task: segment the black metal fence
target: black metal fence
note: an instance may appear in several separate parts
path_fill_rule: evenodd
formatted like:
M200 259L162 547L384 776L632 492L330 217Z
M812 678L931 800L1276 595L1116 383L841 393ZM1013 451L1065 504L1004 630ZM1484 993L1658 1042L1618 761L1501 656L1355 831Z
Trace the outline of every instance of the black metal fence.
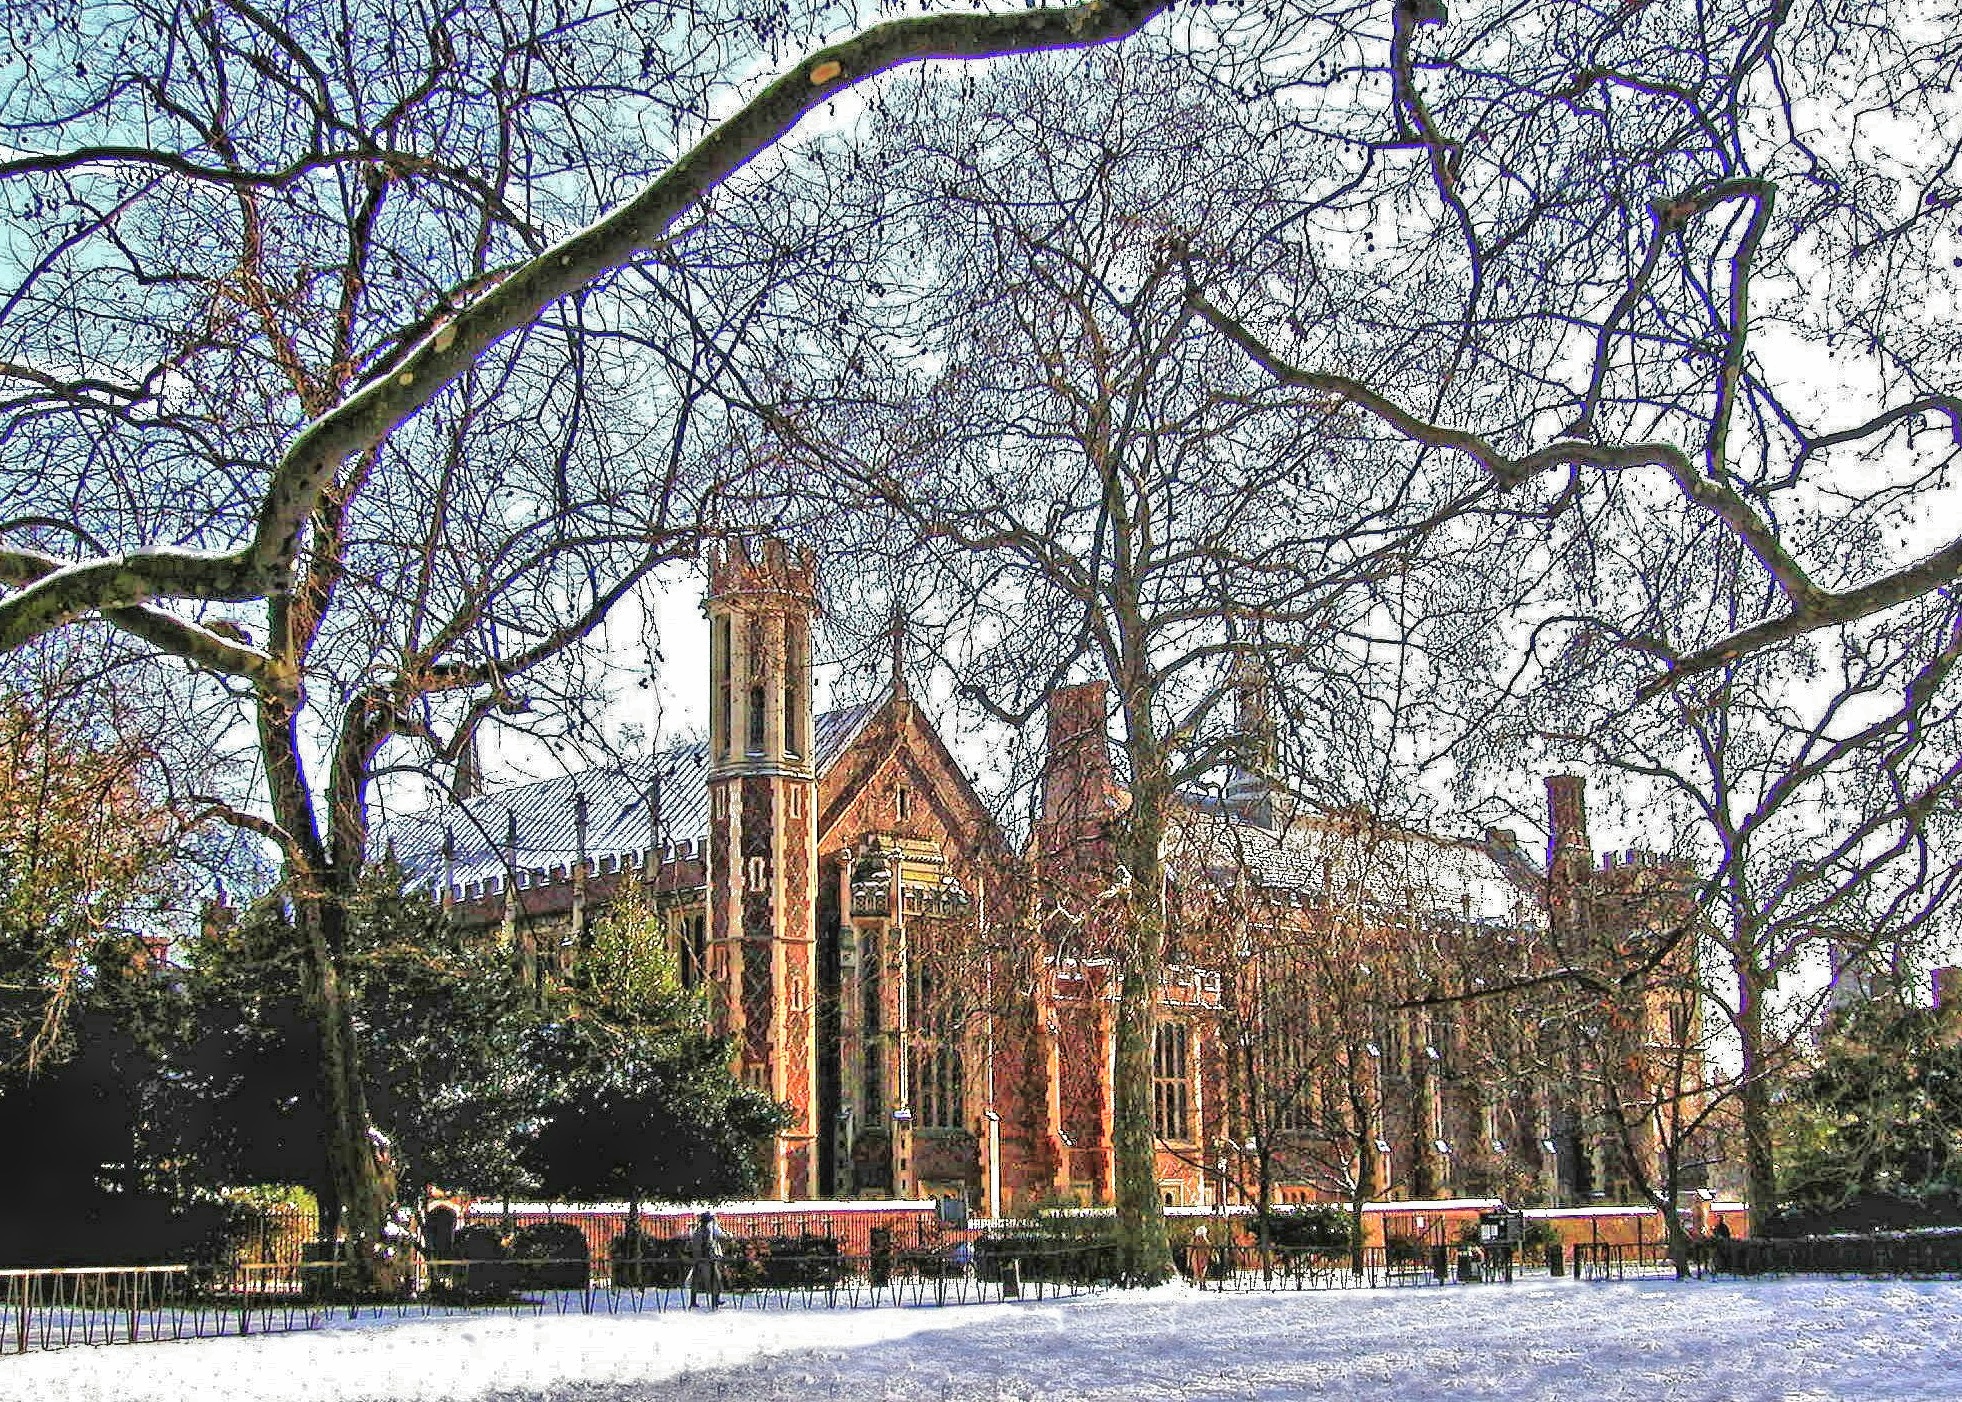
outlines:
M1741 1277L1799 1274L1941 1278L1962 1277L1962 1233L1891 1233L1866 1236L1736 1239L1714 1243L1710 1264L1712 1274Z
M277 1332L313 1327L320 1322L319 1311L281 1286L282 1267L229 1267L218 1271L181 1265L112 1268L60 1268L0 1270L0 1354L66 1347Z
M1263 1253L1258 1246L1238 1244L1209 1250L1201 1261L1198 1253L1186 1247L1180 1271L1203 1288L1236 1291L1283 1290L1326 1290L1435 1285L1451 1280L1453 1263L1446 1247L1409 1252L1367 1247L1358 1258L1348 1251L1271 1248Z
M309 1246L319 1236L317 1215L312 1209L288 1204L256 1205L233 1205L231 1228L227 1235L223 1259L232 1264L275 1265L297 1266L306 1259Z
M486 1310L539 1314L656 1313L693 1307L759 1310L936 1307L1025 1299L1037 1301L1086 1294L1111 1284L1079 1247L1016 1246L1013 1250L940 1257L896 1253L847 1255L839 1252L727 1259L711 1271L667 1261L629 1285L600 1284L587 1257L417 1260L398 1294L386 1299L355 1291L351 1274L339 1263L255 1263L214 1267L168 1266L0 1271L0 1354L67 1347L303 1330L320 1327L331 1318L403 1318Z
M1204 1287L1231 1291L1364 1289L1504 1283L1522 1279L1554 1277L1590 1281L1673 1275L1675 1268L1664 1243L1649 1242L1632 1244L1585 1243L1529 1249L1505 1245L1410 1243L1352 1253L1346 1250L1269 1248L1264 1254L1258 1246L1243 1244L1207 1249L1202 1263L1197 1252L1185 1247L1178 1262L1179 1271L1197 1284L1203 1269ZM1708 1250L1692 1250L1688 1274L1699 1279L1711 1273Z
M0 1270L0 1354L77 1346L317 1329L330 1319L424 1317L460 1311L584 1314L658 1313L695 1307L752 1310L930 1307L1079 1296L1119 1284L1116 1249L1100 1237L1058 1240L1035 1229L938 1243L886 1244L868 1252L843 1252L833 1240L811 1236L737 1240L712 1271L693 1263L662 1238L646 1238L648 1250L594 1260L569 1233L565 1255L515 1254L493 1233L472 1244L460 1233L456 1255L410 1261L394 1297L359 1293L347 1268L281 1250L282 1260L211 1265ZM1534 1252L1426 1243L1347 1251L1269 1248L1244 1243L1181 1250L1179 1269L1209 1289L1236 1291L1367 1289L1491 1283L1550 1273L1584 1281L1671 1274L1675 1268L1662 1243L1586 1243ZM1738 1239L1699 1243L1691 1251L1692 1276L1814 1275L1962 1277L1962 1233L1783 1240Z
M1631 1277L1672 1276L1676 1273L1675 1262L1669 1253L1667 1242L1636 1243L1577 1243L1572 1246L1571 1274L1575 1280L1617 1280ZM1701 1278L1708 1274L1709 1252L1706 1245L1692 1244L1687 1263L1690 1277Z

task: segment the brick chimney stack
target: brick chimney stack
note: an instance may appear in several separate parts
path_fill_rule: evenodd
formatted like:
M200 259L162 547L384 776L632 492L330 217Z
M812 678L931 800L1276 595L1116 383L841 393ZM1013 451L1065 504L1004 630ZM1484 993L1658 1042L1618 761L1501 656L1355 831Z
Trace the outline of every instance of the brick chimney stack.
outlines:
M1545 783L1548 799L1549 822L1548 869L1550 875L1558 869L1573 875L1585 874L1594 863L1585 810L1585 778L1575 774L1557 774L1546 777Z
M1070 853L1084 860L1093 859L1105 822L1114 805L1115 782L1107 738L1107 683L1095 681L1060 689L1049 697L1046 730L1046 757L1043 782L1042 847L1052 856Z

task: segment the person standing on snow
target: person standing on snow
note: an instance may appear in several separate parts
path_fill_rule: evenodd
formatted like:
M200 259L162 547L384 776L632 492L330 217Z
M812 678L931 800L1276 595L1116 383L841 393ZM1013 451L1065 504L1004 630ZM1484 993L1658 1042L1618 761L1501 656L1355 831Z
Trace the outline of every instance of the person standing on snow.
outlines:
M1198 1288L1204 1289L1210 1266L1211 1256L1211 1247L1204 1223L1195 1228L1189 1248L1189 1262L1191 1275Z
M722 1286L722 1263L728 1238L711 1211L703 1211L690 1238L689 1308L694 1308L699 1294L706 1293L711 1297L711 1308L720 1308Z

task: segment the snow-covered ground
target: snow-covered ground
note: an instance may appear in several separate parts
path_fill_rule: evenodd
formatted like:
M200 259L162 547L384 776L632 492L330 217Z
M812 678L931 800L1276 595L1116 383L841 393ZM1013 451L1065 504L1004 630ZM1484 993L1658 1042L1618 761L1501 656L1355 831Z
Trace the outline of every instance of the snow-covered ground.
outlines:
M312 1333L81 1349L0 1359L0 1397L52 1402L171 1402L199 1398L275 1402L376 1398L415 1402L544 1399L560 1402L761 1402L832 1398L844 1402L1078 1402L1343 1398L1645 1399L1962 1398L1962 1282L1779 1281L1766 1283L1639 1281L1607 1284L1535 1279L1513 1285L1220 1296L1176 1286L1063 1301L946 1308L540 1317L484 1314L335 1327Z

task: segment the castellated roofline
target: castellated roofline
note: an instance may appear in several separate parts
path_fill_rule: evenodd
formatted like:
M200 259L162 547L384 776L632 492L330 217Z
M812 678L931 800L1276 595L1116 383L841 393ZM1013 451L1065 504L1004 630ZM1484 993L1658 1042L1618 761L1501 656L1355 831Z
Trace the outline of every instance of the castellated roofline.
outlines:
M774 537L751 538L736 536L712 542L707 550L710 600L763 596L791 599L817 612L816 554L811 548Z

